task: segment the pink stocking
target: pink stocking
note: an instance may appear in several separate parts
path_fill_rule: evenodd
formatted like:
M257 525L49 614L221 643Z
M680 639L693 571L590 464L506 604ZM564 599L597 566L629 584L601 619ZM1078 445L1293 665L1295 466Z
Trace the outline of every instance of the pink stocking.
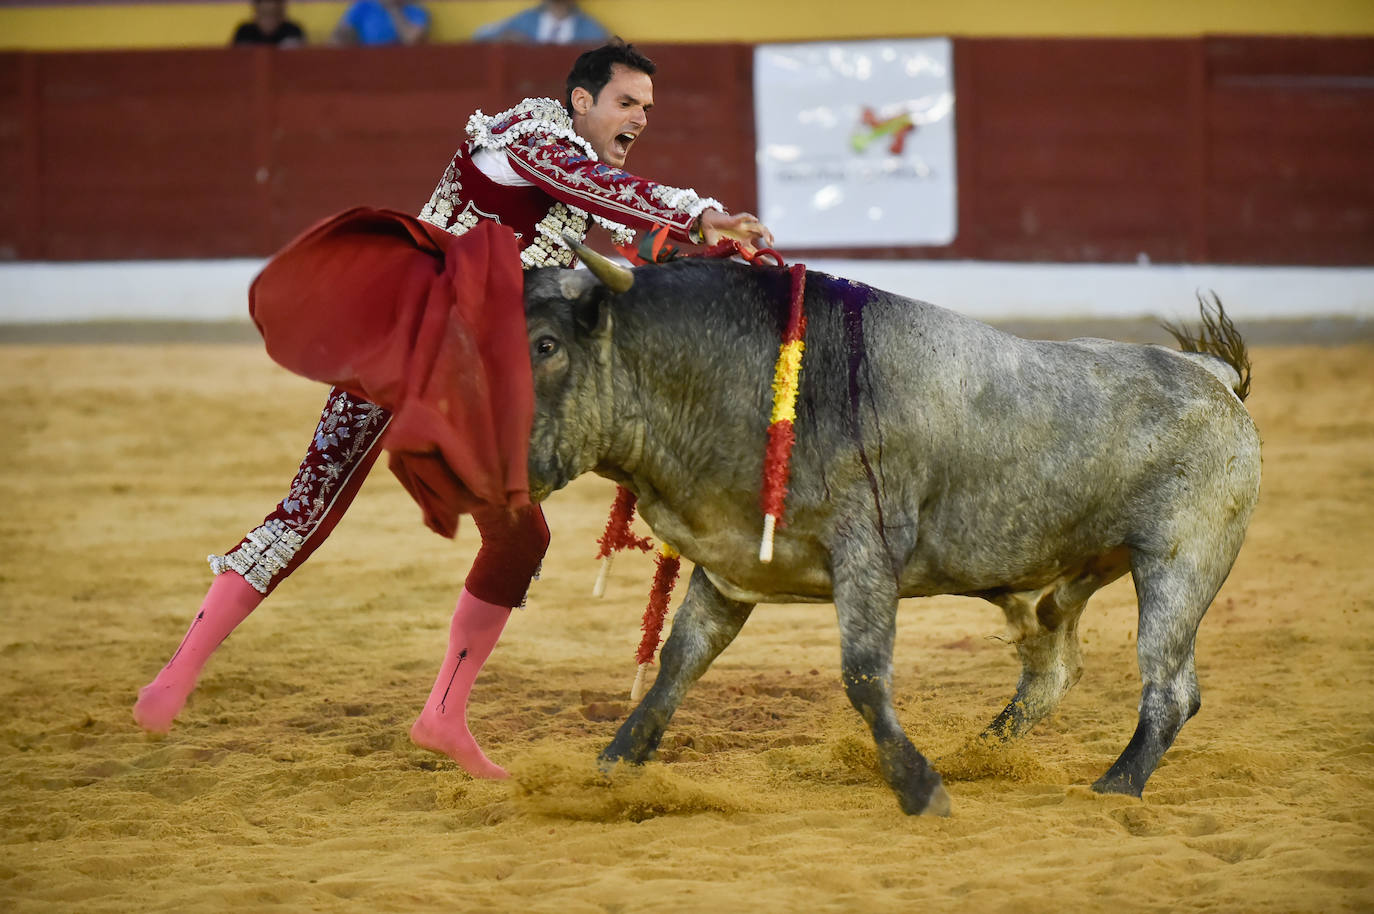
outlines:
M475 597L465 588L460 596L452 619L447 652L428 700L410 732L412 741L420 747L446 755L458 762L471 776L482 778L506 778L506 770L488 760L470 733L467 723L467 705L469 693L482 667L494 648L511 613L511 608L487 602Z
M136 722L149 732L166 733L192 691L205 664L218 646L265 598L237 573L227 572L216 576L197 614L177 651L153 680L141 690L133 711Z

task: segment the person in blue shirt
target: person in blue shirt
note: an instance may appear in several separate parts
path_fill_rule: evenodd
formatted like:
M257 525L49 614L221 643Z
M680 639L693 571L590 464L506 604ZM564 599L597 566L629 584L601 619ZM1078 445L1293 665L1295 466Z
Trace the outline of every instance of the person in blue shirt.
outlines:
M422 6L402 0L357 0L346 11L331 36L332 43L342 45L382 45L393 44L414 45L427 40L430 24L430 15Z
M473 37L474 41L505 41L550 44L598 43L609 39L609 32L597 21L580 10L574 0L543 0L539 5L522 11L511 17L479 28Z

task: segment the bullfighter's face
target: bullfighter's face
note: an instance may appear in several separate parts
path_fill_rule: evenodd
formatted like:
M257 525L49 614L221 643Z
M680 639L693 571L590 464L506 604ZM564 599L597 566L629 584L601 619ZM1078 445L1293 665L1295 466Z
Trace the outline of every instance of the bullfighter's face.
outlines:
M628 151L647 127L647 115L653 104L653 87L650 75L618 63L612 65L611 79L595 97L583 87L575 88L571 95L573 125L577 133L589 142L600 160L618 168L624 167Z

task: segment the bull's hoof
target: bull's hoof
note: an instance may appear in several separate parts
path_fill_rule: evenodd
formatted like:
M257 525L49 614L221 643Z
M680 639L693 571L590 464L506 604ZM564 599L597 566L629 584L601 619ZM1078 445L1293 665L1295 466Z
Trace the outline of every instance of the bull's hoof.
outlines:
M620 765L632 766L639 769L645 762L617 754L612 754L604 751L597 758L597 767L603 774L608 776Z
M951 808L951 800L943 785L940 775L902 734L900 739L885 743L880 740L877 745L879 766L884 778L896 794L902 811L909 815L930 815L949 816Z
M909 815L931 815L943 817L951 816L952 802L950 796L943 786L942 782L937 777L933 788L926 797L922 798L898 791L899 804L904 812Z
M936 785L925 807L920 814L925 815L932 815L942 817L950 817L952 810L952 802L950 796L941 783Z
M1096 781L1090 788L1095 792L1101 794L1117 794L1140 798L1143 790L1143 784L1136 784L1129 775L1121 774L1114 774L1110 771Z

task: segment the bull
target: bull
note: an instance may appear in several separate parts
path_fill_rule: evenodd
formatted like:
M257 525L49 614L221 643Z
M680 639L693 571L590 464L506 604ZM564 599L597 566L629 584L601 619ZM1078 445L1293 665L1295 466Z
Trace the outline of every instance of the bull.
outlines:
M1138 598L1138 662L1142 685L1137 727L1124 751L1093 786L1096 791L1137 796L1184 724L1201 706L1193 649L1199 622L1234 564L1260 489L1260 441L1243 401L1251 375L1244 343L1217 303L1203 308L1203 332L1175 331L1185 350L1093 339L1052 342L1020 339L946 309L813 271L806 278L807 326L786 517L767 565L758 560L762 466L774 360L787 317L789 282L786 270L695 258L628 270L578 245L589 270L542 269L526 276L525 304L536 399L529 463L532 496L540 500L583 473L594 472L630 489L653 532L696 565L663 649L657 679L600 756L602 765L645 762L655 750L684 694L735 637L758 603L834 602L839 623L843 688L873 735L881 772L906 814L949 814L950 800L937 771L907 738L892 707L892 659L898 598L953 594L981 597L1002 608L1023 668L1013 698L980 735L993 741L1019 737L1052 711L1083 671L1076 626L1091 594L1130 571Z

